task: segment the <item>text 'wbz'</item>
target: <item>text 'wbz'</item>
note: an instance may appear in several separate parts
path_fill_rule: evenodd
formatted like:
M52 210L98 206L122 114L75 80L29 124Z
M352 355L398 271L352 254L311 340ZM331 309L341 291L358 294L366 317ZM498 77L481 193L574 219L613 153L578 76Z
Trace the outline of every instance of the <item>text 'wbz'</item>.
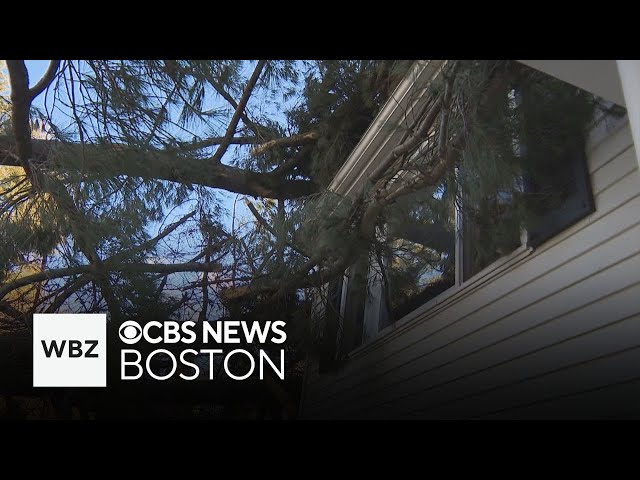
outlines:
M122 380L136 380L141 378L145 372L153 379L163 381L171 378L177 373L181 379L190 381L201 378L201 369L209 372L208 379L213 381L216 368L221 367L226 375L233 380L244 380L252 376L256 368L256 355L259 368L259 379L263 380L266 365L283 381L284 379L284 349L280 349L278 366L273 362L265 350L259 349L254 352L245 349L237 348L225 354L221 348L190 348L177 352L164 348L158 348L147 353L134 348L123 348L120 355ZM189 344L237 344L241 343L252 344L282 344L286 341L285 322L281 321L253 322L226 320L198 323L191 321L180 322L170 321L163 322L153 321L141 325L134 321L126 321L119 327L119 335L122 342L128 345L134 345L141 341L154 345L162 343L172 345L180 343Z

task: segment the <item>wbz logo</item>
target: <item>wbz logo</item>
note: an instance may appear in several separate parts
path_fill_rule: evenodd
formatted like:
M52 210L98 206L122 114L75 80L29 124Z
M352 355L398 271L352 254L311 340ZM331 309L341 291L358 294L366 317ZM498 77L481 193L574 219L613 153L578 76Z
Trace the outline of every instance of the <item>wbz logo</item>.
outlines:
M71 358L77 358L83 356L87 358L99 358L98 354L92 352L98 344L98 340L87 340L83 343L91 347L83 354L82 346L83 342L78 340L69 340L68 345L68 356ZM67 344L67 340L63 340L59 345L55 339L51 341L50 345L47 345L45 340L42 340L41 342L47 358L50 358L53 352L59 358L64 355L65 348L65 344Z
M34 314L33 329L33 387L106 387L106 314Z

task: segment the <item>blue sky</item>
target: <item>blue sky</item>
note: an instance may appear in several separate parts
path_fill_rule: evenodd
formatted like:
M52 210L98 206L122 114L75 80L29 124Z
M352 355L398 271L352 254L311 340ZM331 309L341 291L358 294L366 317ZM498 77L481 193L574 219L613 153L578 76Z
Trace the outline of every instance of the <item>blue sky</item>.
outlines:
M155 222L147 226L147 231L152 235L163 228L168 224L180 218L187 213L193 208L193 202L189 202L181 206L172 210L162 224ZM229 232L232 228L232 214L236 194L219 190L217 195L221 202L221 206L227 210L229 214L220 218L221 222ZM25 62L29 71L30 86L33 86L44 74L49 65L50 60L26 60ZM242 201L238 201L236 205L236 213L237 217L236 222L241 221L254 220L253 217ZM279 105L280 109L272 104L268 109L269 116L284 123L285 119L282 109L283 105ZM41 109L44 109L45 94L41 94L33 102L34 106ZM55 122L57 116L54 111L53 117ZM286 103L292 104L295 100ZM64 123L66 119L61 121Z
M33 86L43 75L47 68L49 64L50 60L26 60L25 62L29 71L30 86ZM36 107L42 108L44 96L42 95L35 99L34 103Z
M29 76L30 86L33 86L44 74L49 65L50 60L26 60L25 63L29 72ZM235 195L228 192L219 191L220 196L224 198L223 205L230 211L232 210L235 197ZM179 218L188 212L188 205L185 205L185 208L179 208L173 211L171 217ZM33 103L35 107L43 109L44 105L45 94L41 94L35 99ZM238 202L237 206L239 209L241 214L247 215L249 212L245 207L243 202ZM230 228L231 217L230 215L227 222L223 222ZM170 219L165 223L170 223L174 220Z

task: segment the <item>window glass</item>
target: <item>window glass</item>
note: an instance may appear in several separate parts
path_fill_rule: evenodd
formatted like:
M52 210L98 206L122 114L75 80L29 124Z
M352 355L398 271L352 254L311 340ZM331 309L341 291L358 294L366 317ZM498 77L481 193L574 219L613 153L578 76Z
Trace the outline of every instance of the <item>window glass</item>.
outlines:
M465 281L499 258L511 252L521 244L521 234L525 232L528 245L535 246L557 234L593 211L594 207L584 150L587 128L594 117L596 101L589 93L540 72L529 71L493 105L488 106L487 119L508 117L508 122L501 121L503 128L494 132L493 138L484 138L482 146L466 155L462 166L464 182L462 207L463 215L463 276Z
M345 354L362 344L363 331L365 303L368 293L368 284L369 280L368 276L369 268L367 252L363 252L352 268L348 271L347 278L346 302L345 307L341 342L341 352Z
M340 277L328 284L327 289L323 319L324 323L321 330L322 334L320 341L319 371L322 373L334 369L337 358L337 351L340 334L340 329L342 325L340 314L343 280L344 278Z
M455 184L452 174L438 186L417 192L402 198L399 202L388 207L384 213L385 224L384 241L378 244L378 254L382 267L375 272L378 281L382 282L388 314L383 316L389 323L397 320L455 284Z

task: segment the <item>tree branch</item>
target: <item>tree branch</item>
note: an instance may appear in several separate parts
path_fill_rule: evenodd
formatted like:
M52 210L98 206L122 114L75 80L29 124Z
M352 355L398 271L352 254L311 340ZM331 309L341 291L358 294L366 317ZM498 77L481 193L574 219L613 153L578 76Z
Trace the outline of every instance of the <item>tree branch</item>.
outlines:
M246 199L245 198L245 203L248 208L258 222L260 224L270 233L278 240L279 236L275 229L268 223L266 219L260 215L253 203ZM285 244L294 250L303 255L310 258L310 255L304 252L304 251L287 240L285 240Z
M444 154L440 155L433 166L408 182L404 185L392 191L384 197L382 203L387 205L395 201L399 198L407 194L427 186L434 186L439 182L447 171L454 163L464 146L464 135L459 135L447 148Z
M111 146L65 143L49 140L32 140L35 157L41 162L46 162L47 168L80 173L101 178L125 175L150 180L165 180L179 183L199 185L257 197L290 199L309 195L318 191L318 186L309 180L287 180L277 172L262 173L204 160L188 157L165 151L142 149L120 145ZM0 165L9 166L24 166L10 153L14 145L13 141L10 137L0 136Z
M238 124L248 102L254 88L266 63L266 60L259 60L252 75L249 80L245 88L242 96L237 106L228 126L222 142L212 158L211 161L218 164L229 147L230 142L234 135Z
M208 280L209 280L209 276L208 272L203 272L202 275L201 285L202 291L202 309L200 312L198 319L199 322L205 322L207 313L209 297L208 292L209 285ZM205 262L208 263L211 261L210 252L211 254L211 238L209 237L208 239L205 256Z
M235 287L230 287L225 289L220 292L220 298L225 302L234 302L252 296L271 293L272 294L268 301L273 302L290 291L295 288L301 288L312 285L310 278L314 275L309 275L309 271L318 265L322 258L318 255L307 260L303 266L299 269L290 273L285 279L277 279L257 284L252 283Z
M15 320L17 320L24 316L24 314L5 302L0 302L0 313L3 313L10 316L11 317Z
M208 138L191 142L181 142L178 144L181 149L190 151L197 150L213 146L221 145L225 138L226 137L211 137ZM229 144L248 145L258 144L259 140L257 137L247 136L241 137L234 137L229 140Z
M46 310L46 313L51 313L56 312L69 297L75 292L81 288L92 280L92 276L88 274L83 274L69 285L65 289L60 295L56 297L54 301L49 306Z
M145 251L153 246L163 238L164 238L174 231L195 215L196 211L193 211L184 216L179 220L170 225L155 237L146 241L139 245L131 249L124 251L105 260L105 263L113 263L118 262L134 255L137 253Z
M305 156L303 153L303 150L301 150L295 154L295 155L284 162L271 171L270 173L276 175L283 176L287 174L296 167L299 163Z
M61 62L60 60L52 60L49 65L45 73L42 78L38 81L36 85L29 90L29 94L32 100L45 90L52 82L56 75Z
M32 171L29 163L32 157L31 133L29 113L32 99L29 89L29 84L28 71L23 60L7 60L6 62L9 75L11 90L11 121L13 134L15 139L17 156L20 162L19 166L23 167L28 177L32 178Z
M318 132L308 132L287 137L273 139L253 148L250 153L254 157L262 154L271 149L278 147L296 146L315 141L319 138Z
M208 80L210 84L218 94L230 104L234 109L238 109L238 103L234 99L223 87L220 83L213 80L214 79L209 78ZM254 132L256 136L261 137L262 135L261 130L266 130L266 128L261 126L250 120L246 114L242 112L241 116L242 122L246 125Z
M260 225L261 225L270 233L271 233L274 237L278 235L271 225L261 216L252 202L245 198L245 203L246 205Z
M122 264L108 267L110 271L134 272L149 273L160 273L165 274L185 272L219 272L222 268L220 264L216 263L206 263L186 262L188 263L174 264L156 264L138 263Z
M375 182L387 171L392 163L406 153L417 147L420 142L425 139L425 135L434 123L442 107L442 97L438 96L422 120L418 122L415 132L411 133L405 141L395 147L379 164L372 173L370 177L370 181Z
M452 97L453 85L458 68L460 64L456 60L451 68L450 72L445 75L445 84L444 91L440 124L440 129L438 139L438 151L439 155L443 155L446 148L446 142L448 130L448 126Z
M113 272L161 273L165 274L185 272L216 272L221 271L221 266L217 263L202 263L188 262L179 264L158 264L136 263L125 263L117 265L112 265L102 264L106 271ZM57 269L52 269L45 271L22 277L6 284L0 288L0 300L13 290L33 283L80 274L95 273L97 267L90 265L83 265L79 266Z
M26 276L21 277L6 284L0 288L0 300L12 291L18 288L37 282L75 275L89 272L91 268L87 265L78 266L58 269L51 269Z
M275 138L264 143L256 136L246 136L234 137L228 139L229 145L255 145L249 153L253 156L257 156L275 147L298 146L318 140L319 136L316 132L309 132L307 133L299 134L288 137ZM219 137L211 137L199 140L194 140L191 142L179 142L178 144L180 149L186 151L194 151L213 146L221 145L226 141L226 137Z

